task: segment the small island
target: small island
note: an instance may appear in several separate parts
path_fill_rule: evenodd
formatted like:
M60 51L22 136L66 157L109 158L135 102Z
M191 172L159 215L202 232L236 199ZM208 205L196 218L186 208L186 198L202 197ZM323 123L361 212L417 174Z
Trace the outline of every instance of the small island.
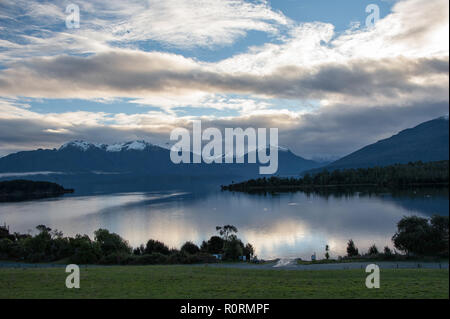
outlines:
M10 181L0 181L0 202L21 201L53 197L60 196L68 193L72 193L75 191L72 189L66 189L62 186L55 183L43 181L17 180L12 180Z

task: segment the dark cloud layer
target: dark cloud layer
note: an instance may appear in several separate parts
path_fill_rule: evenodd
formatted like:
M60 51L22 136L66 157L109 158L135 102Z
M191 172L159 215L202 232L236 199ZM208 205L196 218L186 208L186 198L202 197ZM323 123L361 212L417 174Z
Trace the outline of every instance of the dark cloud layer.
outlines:
M395 134L401 130L449 113L449 102L435 103L423 102L405 106L395 106L353 107L342 105L338 107L323 108L320 112L302 115L296 119L287 114L279 114L237 117L231 120L221 119L212 120L204 119L202 123L203 128L216 127L222 130L227 127L279 127L279 144L288 146L297 154L311 158L315 157L342 156L354 151L359 148ZM11 150L30 149L30 145L51 148L56 147L70 140L79 139L102 143L110 143L141 139L160 144L169 141L170 130L152 130L144 127L138 128L96 125L74 125L66 132L56 134L46 131L50 129L59 129L57 123L48 121L42 119L0 119L0 127L3 133L0 137L0 155L6 155ZM186 121L178 124L190 128L190 124Z
M155 53L148 54L127 51L103 53L87 57L62 56L51 58L32 59L20 64L15 64L0 72L0 93L7 96L60 97L81 97L92 98L136 96L144 97L151 93L164 94L175 94L194 91L264 95L275 97L293 99L325 98L329 95L336 95L358 97L400 97L406 94L416 94L434 92L442 96L447 91L449 59L430 58L410 59L400 57L380 60L355 60L344 63L330 63L311 68L305 68L294 66L280 68L267 75L225 73L212 70L193 61L172 55ZM442 76L443 80L437 83L426 80L433 76ZM424 80L420 84L414 81L417 77Z

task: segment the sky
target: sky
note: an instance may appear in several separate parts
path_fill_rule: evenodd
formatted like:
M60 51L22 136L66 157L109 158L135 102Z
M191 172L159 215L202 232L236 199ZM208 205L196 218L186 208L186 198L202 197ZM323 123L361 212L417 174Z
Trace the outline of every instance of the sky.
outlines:
M201 119L204 127L279 128L279 144L288 147L296 154L312 159L334 159L423 122L449 113L449 4L447 0L345 0L292 0L252 1L248 0L76 1L1 0L0 5L0 156L23 150L58 147L69 140L83 140L100 143L113 143L141 139L158 144L168 143L171 130L177 127L191 128L192 120ZM73 24L71 5L79 7L79 28L72 28Z

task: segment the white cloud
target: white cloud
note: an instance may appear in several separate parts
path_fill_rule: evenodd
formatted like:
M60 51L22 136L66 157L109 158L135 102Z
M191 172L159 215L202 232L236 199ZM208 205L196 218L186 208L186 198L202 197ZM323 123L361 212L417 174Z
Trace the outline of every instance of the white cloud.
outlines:
M80 29L65 29L65 10L70 1L64 0L37 2L39 1L18 0L16 1L3 1L2 6L3 14L0 18L0 27L8 27L8 40L2 39L0 46L9 50L0 53L0 63L15 60L22 57L63 54L89 54L102 52L115 46L134 48L136 41L155 41L164 46L184 48L226 46L233 43L238 39L244 37L250 31L259 31L275 35L279 33L279 28L290 24L292 22L280 12L272 10L267 1L223 0L177 0L149 1L135 0L129 1L115 0L105 1L101 0L77 1L80 11Z
M288 24L289 20L282 13L273 11L265 0L254 3L242 0L192 0L188 1L170 0L163 1L149 1L146 8L132 17L128 17L113 30L119 41L153 40L170 45L186 48L202 46L229 45L239 38L245 36L247 32L253 30L276 34L279 26Z
M34 143L55 144L74 137L84 138L95 132L100 143L149 136L163 137L173 126L185 126L193 116L176 115L175 108L185 106L237 111L238 116L207 116L201 118L217 125L252 125L258 127L273 125L284 129L282 144L292 145L301 154L318 154L324 150L330 154L343 154L358 147L352 139L356 130L360 136L357 143L370 143L375 139L442 114L448 106L449 75L448 0L404 0L395 4L392 12L370 29L354 25L342 34L337 34L331 24L321 22L296 24L270 8L268 2L222 1L131 1L80 1L82 26L79 30L55 30L55 25L64 23L58 8L63 12L67 1L37 3L19 0L17 6L11 1L4 2L9 9L0 18L8 20L8 24L0 23L0 29L7 28L11 33L0 41L0 62L4 68L0 70L0 95L14 99L20 97L102 99L130 98L132 103L160 107L162 112L153 111L142 114L108 114L106 104L104 113L84 112L69 112L42 115L13 100L0 101L0 116L4 149L28 147ZM135 41L157 41L161 47L211 47L231 44L252 29L276 35L277 41L250 48L245 52L214 63L209 63L177 54L138 50ZM11 24L19 7L32 22L28 24ZM312 111L298 111L298 106L312 102L318 106ZM23 123L22 131L3 133L9 125ZM293 108L277 106L277 98L288 99ZM277 33L284 28L289 31Z
M284 38L281 44L275 44L269 43L262 46L251 48L248 52L231 57L220 62L217 66L220 70L230 72L246 72L263 75L269 74L279 67L295 65L311 67L326 63L345 63L352 60L360 59L374 60L399 57L412 58L431 57L448 58L449 54L449 2L445 0L409 0L398 2L393 8L393 12L382 19L372 28L351 28L342 34L336 34L333 25L319 22L301 24L292 28L288 36Z

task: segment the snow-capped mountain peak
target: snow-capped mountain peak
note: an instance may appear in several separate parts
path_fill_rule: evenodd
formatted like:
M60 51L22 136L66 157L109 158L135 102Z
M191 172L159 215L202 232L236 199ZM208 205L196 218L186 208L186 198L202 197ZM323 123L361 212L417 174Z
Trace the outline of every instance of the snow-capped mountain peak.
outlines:
M140 151L144 150L148 147L154 146L153 145L142 140L140 141L131 141L123 143L116 143L108 145L107 144L95 143L80 140L76 140L63 144L58 150L63 150L69 148L76 148L82 151L86 151L94 148L107 151L108 152L116 152L127 151L131 150Z
M118 152L126 150L136 150L140 151L144 150L148 147L153 145L142 140L143 141L132 141L124 143L118 143L107 146L106 151L111 152Z
M77 148L83 151L86 151L91 148L96 148L103 149L107 146L105 144L97 143L93 143L80 140L74 140L76 141L71 141L66 143L62 145L59 149L60 150L67 149L65 148L72 147Z

